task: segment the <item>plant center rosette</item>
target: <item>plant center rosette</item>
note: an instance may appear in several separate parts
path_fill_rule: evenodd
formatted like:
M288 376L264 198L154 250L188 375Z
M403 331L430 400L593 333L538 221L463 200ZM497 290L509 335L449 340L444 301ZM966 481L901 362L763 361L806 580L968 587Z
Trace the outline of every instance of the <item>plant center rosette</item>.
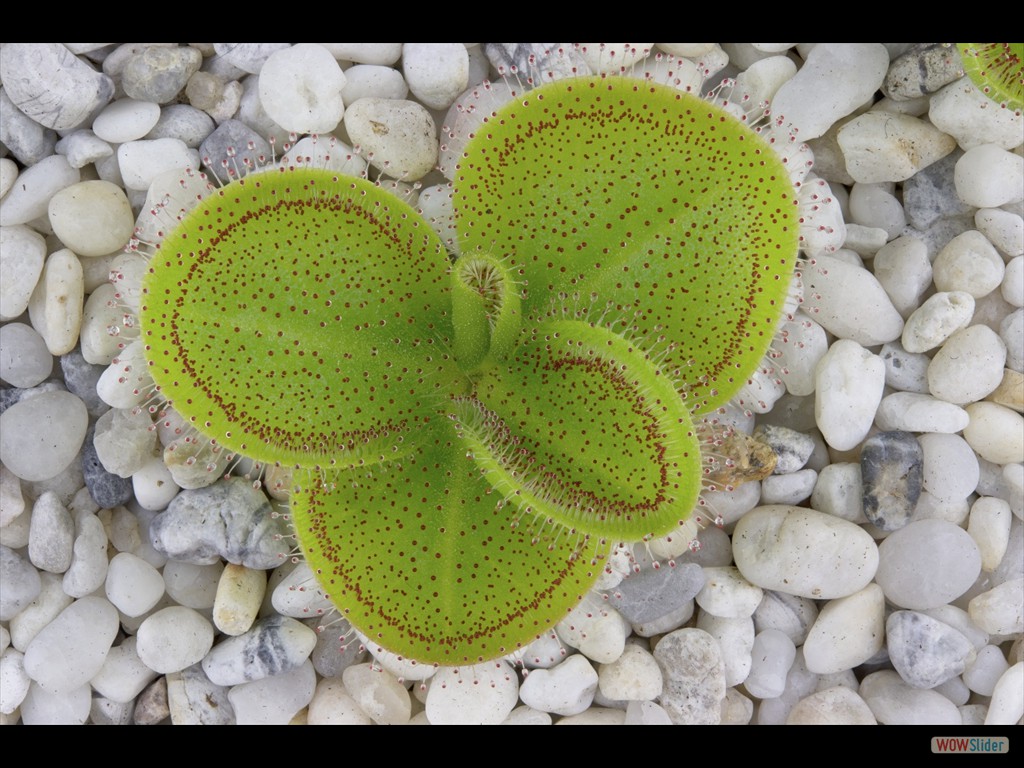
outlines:
M709 465L700 420L726 403L762 362L782 317L800 246L798 194L789 169L767 141L727 110L682 90L622 76L559 80L528 91L494 112L469 141L452 183L457 260L428 221L401 200L366 180L310 169L257 172L217 190L183 218L151 258L140 302L141 346L159 395L220 449L268 465L294 467L290 508L298 543L326 595L371 644L419 663L453 665L483 661L516 652L561 620L593 586L614 546L668 535L691 522Z

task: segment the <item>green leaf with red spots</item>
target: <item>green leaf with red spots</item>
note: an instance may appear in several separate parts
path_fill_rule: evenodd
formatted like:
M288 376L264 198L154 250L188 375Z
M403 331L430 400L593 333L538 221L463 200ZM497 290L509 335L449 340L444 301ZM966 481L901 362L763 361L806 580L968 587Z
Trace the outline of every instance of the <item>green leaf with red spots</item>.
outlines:
M723 404L741 387L767 351L780 318L797 258L797 200L789 175L768 144L727 112L691 94L636 79L595 77L556 81L503 106L476 131L455 174L454 207L462 253L478 249L505 258L526 285L523 313L542 313L557 301L609 303L643 333L666 337L672 345L661 365L680 378L682 393L699 413Z

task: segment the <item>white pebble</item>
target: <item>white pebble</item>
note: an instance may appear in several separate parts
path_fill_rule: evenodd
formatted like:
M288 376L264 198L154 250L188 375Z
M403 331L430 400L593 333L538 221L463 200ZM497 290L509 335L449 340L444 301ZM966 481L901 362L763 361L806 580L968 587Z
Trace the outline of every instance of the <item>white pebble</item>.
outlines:
M968 662L962 676L963 680L970 690L983 696L991 696L1000 677L1010 668L1002 651L996 645L987 645L978 651L974 660Z
M113 557L108 566L105 591L108 598L120 612L130 617L138 617L152 609L164 595L164 580L160 573L151 565L144 560L128 552L121 552Z
M828 349L828 343L825 331L817 322L798 311L791 320L784 321L780 327L780 333L774 346L781 355L775 362L788 392L796 396L806 396L814 391L814 371L818 362Z
M751 653L752 660L750 672L743 684L749 694L760 699L776 698L783 693L788 672L795 659L796 649L792 640L784 633L775 629L766 629L756 635Z
M28 547L29 559L36 568L52 573L63 574L71 565L75 530L75 526L71 515L55 492L47 491L38 498L32 508Z
M29 315L33 326L43 338L52 355L63 355L71 351L77 343L83 319L84 295L84 276L79 258L71 250L63 249L50 255L45 262L42 273L28 304Z
M999 326L999 334L1007 349L1006 367L1016 372L1024 372L1024 309L1018 309L1005 316Z
M1024 714L1024 662L1018 662L1001 676L995 687L985 720L985 726L1008 725L1016 725Z
M80 169L85 166L112 156L114 151L110 144L96 136L92 131L83 129L75 131L58 142L55 148L58 154L63 154L71 167Z
M796 505L811 496L817 481L818 474L815 470L807 468L790 473L781 475L770 475L761 482L761 504L781 504Z
M559 622L555 628L559 636L566 645L577 649L591 660L601 663L612 663L623 653L626 638L632 628L615 609L600 601L589 593L584 600L570 611L566 618Z
M661 694L663 686L663 677L659 666L651 653L638 644L627 644L621 656L614 662L600 666L598 673L599 690L605 698L616 701L652 701Z
M344 125L352 141L374 166L390 177L410 182L420 179L436 166L439 148L435 124L429 112L420 104L406 100L364 98L352 103L345 112Z
M403 51L403 43L331 43L323 45L338 60L357 62L361 64L386 65L391 65L395 63L401 58Z
M48 217L55 234L65 246L81 257L99 256L111 253L124 247L133 233L135 220L129 201L121 188L107 181L96 180L79 182L63 189L52 197L48 206Z
M414 96L429 109L447 109L468 85L468 71L469 59L465 46L459 43L406 43L403 48L402 65L405 80Z
M919 171L944 157L957 148L954 139L921 120L910 116L878 111L872 111L859 116L844 125L837 133L837 140L843 152L849 174L857 183L897 182L908 179Z
M949 84L933 95L929 101L928 116L932 124L941 131L953 137L962 149L968 150L982 144L994 144L1008 150L1020 145L1024 119L1018 110L1000 108L986 95L979 90L967 76Z
M78 454L84 440L88 423L88 413L81 399L65 391L50 391L22 400L7 408L0 416L0 459L10 471L23 480L34 481L46 480L62 473Z
M168 595L181 605L198 610L211 609L215 602L217 586L225 565L219 560L209 565L200 565L172 560L168 561L163 570L163 577Z
M111 648L100 670L90 681L96 692L113 701L121 703L130 703L141 693L144 688L159 675L142 662L137 653L137 637L131 636L124 639L120 645Z
M318 683L308 708L307 723L311 725L371 725L375 722L363 711L346 689L340 678L324 678Z
M976 211L974 221L977 228L1000 252L1011 257L1021 256L1024 252L1024 219L1018 214L998 208L983 208Z
M848 450L860 443L869 431L882 397L885 381L885 366L881 358L870 353L855 341L840 339L833 344L816 368L815 407L816 423L827 443L838 450Z
M958 406L923 394L907 392L898 392L883 398L880 404L875 422L880 429L887 431L931 432L951 434L962 431L970 421L966 411Z
M45 342L35 329L23 323L8 323L0 327L0 378L15 387L26 388L33 387L45 380L52 371L54 362Z
M818 691L802 699L793 706L786 720L786 725L876 725L877 721L868 704L854 691L842 686L834 686L824 690Z
M878 550L870 536L855 524L814 510L779 505L754 508L737 523L733 537L733 553L737 567L748 581L763 588L818 599L828 599L850 595L860 590L871 581L878 566Z
M345 70L346 83L342 91L342 97L345 104L350 104L361 98L407 99L409 89L401 73L391 67L372 65L356 65Z
M811 508L857 524L867 522L863 507L863 484L860 464L851 462L836 462L823 468L819 474L811 498Z
M976 402L965 407L971 421L963 432L964 438L980 457L997 464L1008 464L1024 461L1024 416L1006 407L991 402Z
M321 45L309 43L301 43L272 54L262 66L259 76L259 99L270 118L285 129L299 134L331 132L339 125L345 110L341 94L347 79L330 52Z
M941 502L956 502L967 498L976 489L980 476L980 471L976 455L966 441L960 435L931 433L918 436L923 456L923 488Z
M877 278L864 268L829 257L821 257L803 268L804 300L802 309L827 330L841 338L855 341L865 346L871 346L898 339L903 329L903 320Z
M157 611L144 620L139 627L136 635L138 639L137 652L144 664L155 672L166 674L179 671L200 661L205 657L213 645L214 633L212 625L206 618L192 609L180 606L173 606Z
M26 725L80 725L85 723L89 716L92 701L91 688L87 683L69 691L57 693L50 692L33 682L20 708L22 723Z
M272 603L276 611L283 615L296 618L305 618L324 615L333 611L333 605L320 588L318 583L307 562L301 562L275 587L272 597Z
M880 587L874 583L847 597L829 601L823 608L811 629L803 646L804 657L808 671L820 674L832 674L856 667L870 659L882 648L885 637L885 598Z
M144 346L140 340L131 341L124 349L119 350L109 366L100 377L96 386L97 394L102 400L113 408L130 409L143 403L151 394L152 380L148 373L148 366L144 352Z
M24 224L38 218L45 216L50 199L60 190L80 181L81 175L77 168L72 168L65 157L61 155L51 155L21 172L16 183L0 202L0 225L5 226Z
M976 230L969 230L952 239L938 254L933 263L934 282L938 291L965 291L976 299L983 297L997 288L1003 280L1005 268L1002 259L994 247L982 233Z
M197 151L189 147L179 139L164 138L151 140L138 140L124 143L117 149L118 166L126 187L130 190L146 191L156 176L171 170L199 169L200 159Z
M1024 632L1024 578L1016 578L1004 582L974 597L968 605L968 612L972 621L981 629L993 635L1012 635Z
M928 381L931 394L940 399L960 405L980 400L997 388L1003 377L1003 370L1006 359L1006 345L994 330L985 325L977 324L953 333L934 356L928 370Z
M883 183L869 184L856 182L850 192L849 207L852 222L868 227L885 229L888 239L896 238L906 227L907 219L901 203L892 193L892 185ZM874 272L878 276L877 253Z
M1008 203L1020 202L1024 197L1024 157L1006 151L992 144L986 144L969 149L956 163L954 177L957 194L966 205L982 208L995 208Z
M697 628L706 632L715 640L721 651L724 670L724 681L727 688L743 683L750 671L752 663L752 651L755 638L754 622L751 618L724 618L715 616L706 612L700 612L697 621Z
M104 582L108 566L107 548L108 540L102 523L94 514L80 517L77 524L77 530L71 566L64 575L62 583L64 592L71 597L82 597L96 591Z
M160 117L160 107L157 103L140 101L129 98L123 98L107 105L94 120L92 128L96 136L105 141L118 144L143 138L156 124Z
M786 56L772 56L755 62L736 77L738 91L748 93L755 102L767 101L771 102L781 86L796 74L797 68L793 61Z
M598 674L586 658L580 654L574 654L551 669L534 669L525 679L520 687L519 695L524 704L537 710L565 716L580 714L590 706L598 686Z
M66 608L48 625L36 635L26 649L24 663L26 673L44 689L52 693L68 693L86 683L101 669L119 628L118 612L106 599L89 596L80 599Z
M961 717L956 705L936 691L915 689L904 682L895 670L884 670L867 675L862 681L859 692L879 723L891 725L961 725Z
M372 664L366 663L350 666L343 671L343 681L346 689L364 712L376 723L382 725L402 725L407 723L411 716L411 699L408 691L391 672L377 668Z
M232 687L228 693L228 698L235 712L237 725L287 725L305 707L311 702L316 688L316 674L311 662L307 660L299 667L291 671Z
M0 713L8 715L14 712L25 698L31 685L31 679L24 670L24 655L19 651L13 649L0 655Z
M772 106L773 112L798 129L800 139L805 141L823 136L834 123L871 99L883 82L889 63L889 55L883 45L875 43L837 43L815 45L798 73L779 88Z
M926 352L942 344L954 333L967 327L974 313L975 303L973 296L965 291L956 290L937 293L930 297L910 315L904 328L901 341L903 348L912 353Z
M703 569L706 578L704 586L695 598L698 605L705 611L715 616L726 618L745 618L751 616L763 597L763 590L747 581L734 566L725 567L707 567Z
M19 172L17 164L10 158L2 158L0 161L0 198L6 195L8 191L12 188Z
M876 580L890 602L898 607L916 610L925 610L950 603L969 589L981 572L980 554L972 538L958 525L939 519L915 520L889 535L878 547L879 559Z
M519 687L517 676L513 668L503 660L499 660L466 667L443 667L432 677L426 700L426 716L432 725L453 724L499 724L510 714L518 701Z
M19 316L27 309L30 298L43 268L47 251L45 241L41 235L23 224L11 226L0 226L0 320L11 320Z
M95 427L94 444L100 461L106 471L124 478L131 477L149 461L156 446L157 438L151 417L145 409L135 410L112 408L98 419Z

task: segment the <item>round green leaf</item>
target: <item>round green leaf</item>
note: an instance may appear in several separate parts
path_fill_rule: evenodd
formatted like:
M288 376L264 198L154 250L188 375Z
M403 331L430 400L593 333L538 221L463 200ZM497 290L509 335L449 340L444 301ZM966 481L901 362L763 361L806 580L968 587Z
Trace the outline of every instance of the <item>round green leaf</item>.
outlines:
M766 142L734 117L697 96L645 81L615 76L557 80L505 105L478 129L455 173L455 217L462 253L480 250L507 258L511 269L519 269L526 286L525 315L544 313L555 300L609 303L643 333L664 335L674 344L662 365L678 373L693 409L704 412L725 402L741 387L769 347L781 315L798 254L797 198L787 171Z
M351 466L393 457L405 450L404 437L430 419L458 372L447 351L451 342L446 255L438 236L408 205L366 181L314 169L254 174L220 189L195 208L159 246L144 281L141 325L150 371L162 394L201 432L234 452L260 461L309 466Z

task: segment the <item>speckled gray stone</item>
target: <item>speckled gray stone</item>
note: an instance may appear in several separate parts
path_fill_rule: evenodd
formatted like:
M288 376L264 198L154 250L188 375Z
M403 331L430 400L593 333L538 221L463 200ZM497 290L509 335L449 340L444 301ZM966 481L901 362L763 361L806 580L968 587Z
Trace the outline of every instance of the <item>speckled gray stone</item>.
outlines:
M18 614L38 596L42 588L42 584L38 571L15 551L4 545L0 545L0 581L4 585L0 592L0 621L8 621Z
M777 459L774 474L787 474L799 470L805 465L814 449L814 441L811 436L786 427L765 424L759 426L755 432L755 436L768 445L775 452Z
M574 52L572 44L556 43L487 43L484 48L485 56L498 72L510 72L514 66L520 73L530 73L553 70L567 75L574 66L578 74L584 75L589 74L591 70L582 56ZM561 47L566 53L558 52Z
M663 637L654 649L653 654L663 673L664 686L660 703L675 724L713 725L721 721L721 704L726 694L725 668L718 642L709 634L701 629L687 628L674 631Z
M962 673L975 648L963 634L952 627L925 614L914 611L894 611L886 621L886 643L890 660L904 681L916 688L933 688Z
M268 162L271 157L271 148L267 141L243 122L236 120L227 120L209 135L201 144L199 148L200 157L205 166L223 181L227 181L228 175L222 163L227 160L231 169L241 169L238 173L243 176L247 162L259 166L258 158L261 154ZM234 155L233 162L229 157L229 149L233 149ZM249 150L250 141L255 146Z
M202 62L202 55L197 49L189 47L150 47L129 58L122 74L122 85L127 95L136 100L164 104L170 102L182 91L188 80L199 68Z
M868 438L863 444L860 461L863 486L863 508L868 520L883 531L893 531L903 527L909 522L922 490L923 478L923 450L912 433L900 431L878 433Z
M273 615L256 622L251 629L243 634L220 642L202 661L202 667L208 678L215 684L229 686L257 680L298 669L309 657L317 641L316 632L295 619L278 615Z
M221 558L253 569L268 569L280 565L289 552L290 525L276 514L262 491L253 488L251 481L236 476L204 488L180 492L164 512L154 519L150 531L154 548L175 560L200 565L213 564Z
M923 169L903 183L903 191L904 209L911 227L925 231L939 220L966 214L973 213L974 209L962 202L956 192L953 171L957 162L963 155L962 150L956 149L944 158Z
M883 92L895 101L907 100L933 93L963 76L963 68L960 56L956 48L951 43L929 43L916 46L891 62L882 87Z
M21 112L8 97L5 90L0 89L0 140L17 160L26 166L31 166L53 153L57 138L56 132L44 127Z
M60 356L60 364L68 391L77 396L85 403L88 412L91 417L95 418L109 410L110 406L103 402L96 392L96 384L102 374L106 370L106 366L90 364L83 358L80 343L71 352Z
M170 715L166 677L160 677L152 683L141 693L136 702L134 721L136 725L155 725L166 719Z
M208 114L187 104L172 104L164 107L161 111L161 115L156 124L144 138L148 139L169 138L179 139L191 148L198 148L201 144L215 129L215 122Z
M82 449L82 468L86 485L92 498L101 509L107 509L126 504L132 497L133 488L131 478L123 478L109 472L104 467L99 458L94 442L95 424L88 431Z
M616 588L607 592L608 602L631 624L642 624L652 622L677 610L699 593L705 582L703 567L694 563L677 564L673 567L663 563L658 569L653 568L650 561L642 551L642 547L636 547L636 554L641 571L629 574Z

